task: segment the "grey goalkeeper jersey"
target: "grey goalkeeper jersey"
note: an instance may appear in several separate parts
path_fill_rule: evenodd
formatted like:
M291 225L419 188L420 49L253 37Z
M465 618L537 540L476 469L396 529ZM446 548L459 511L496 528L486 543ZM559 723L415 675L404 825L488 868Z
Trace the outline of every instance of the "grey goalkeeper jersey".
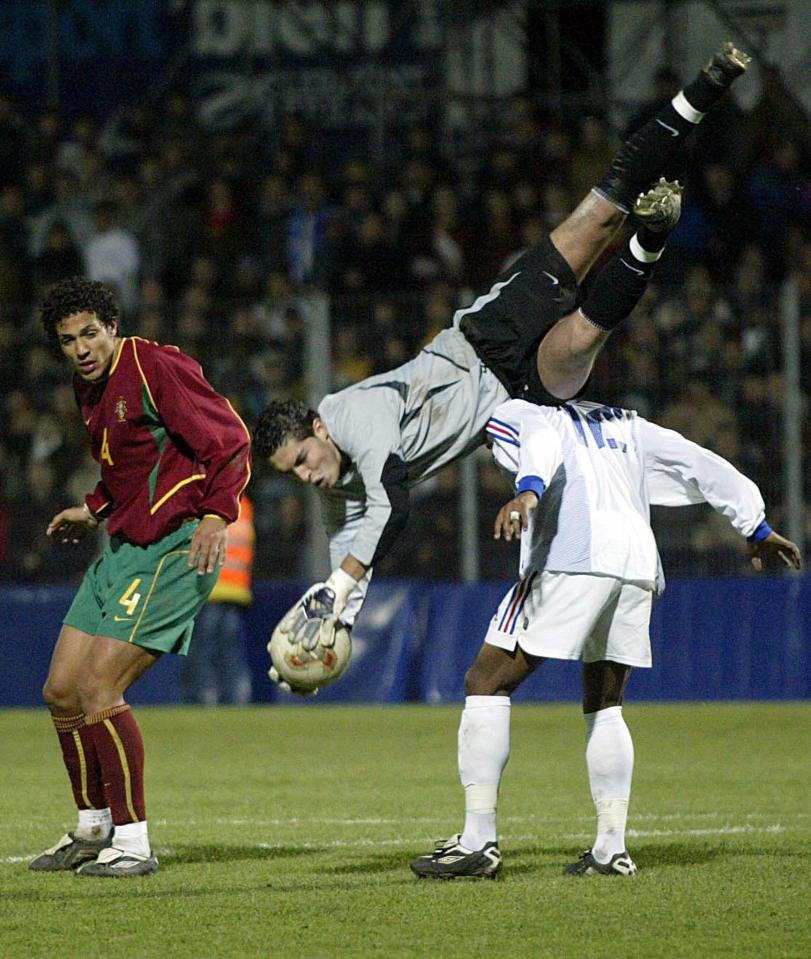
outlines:
M407 519L410 488L484 442L486 423L497 405L507 399L507 391L478 357L460 330L451 328L441 331L413 360L396 369L367 379L324 398L317 409L332 439L350 462L336 488L320 492L333 569L349 554L368 566L387 551ZM342 620L352 622L365 594L370 572L352 597Z

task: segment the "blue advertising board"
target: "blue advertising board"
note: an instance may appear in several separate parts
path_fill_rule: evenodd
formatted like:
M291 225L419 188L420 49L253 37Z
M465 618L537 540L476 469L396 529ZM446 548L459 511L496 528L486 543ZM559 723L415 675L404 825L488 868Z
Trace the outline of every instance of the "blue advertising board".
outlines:
M627 699L644 701L805 699L811 697L811 576L674 580L654 607L651 625L654 668L633 670ZM437 703L462 702L464 673L477 653L489 621L509 583L441 584L417 581L376 580L353 632L353 659L343 678L306 703L397 703L407 701ZM41 703L41 690L60 623L74 593L71 587L4 586L0 588L0 653L4 667L0 679L0 706L35 706ZM266 675L270 664L266 646L272 627L307 587L303 582L258 583L246 626L246 641L255 702L301 703L301 699L280 693ZM516 691L515 701L578 701L581 696L581 668L578 662L547 661ZM135 704L180 702L179 656L164 656L134 687L128 699Z

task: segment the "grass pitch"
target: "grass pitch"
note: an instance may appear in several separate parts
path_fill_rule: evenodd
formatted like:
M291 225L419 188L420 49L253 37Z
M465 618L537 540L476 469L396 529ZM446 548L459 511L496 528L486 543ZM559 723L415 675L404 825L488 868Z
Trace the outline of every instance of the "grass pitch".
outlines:
M502 784L499 837L506 864L501 881L417 881L408 870L408 861L462 826L462 797L455 770L458 708L424 706L137 710L147 746L147 796L152 842L162 864L157 876L126 880L81 880L70 874L30 874L25 863L75 824L71 801L52 727L45 711L0 711L0 957L124 957L131 959L190 957L589 957L626 956L675 959L811 957L811 815L808 734L811 704L629 705L625 712L637 749L628 846L641 871L635 879L563 878L560 868L591 843L593 815L584 766L582 721L575 705L514 705L511 758Z

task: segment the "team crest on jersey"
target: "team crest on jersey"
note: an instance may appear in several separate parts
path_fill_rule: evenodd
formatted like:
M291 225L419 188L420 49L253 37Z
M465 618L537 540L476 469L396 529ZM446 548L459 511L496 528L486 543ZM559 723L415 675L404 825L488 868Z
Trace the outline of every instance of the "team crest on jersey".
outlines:
M124 423L125 421L128 408L126 401L123 396L119 396L114 408L119 423Z

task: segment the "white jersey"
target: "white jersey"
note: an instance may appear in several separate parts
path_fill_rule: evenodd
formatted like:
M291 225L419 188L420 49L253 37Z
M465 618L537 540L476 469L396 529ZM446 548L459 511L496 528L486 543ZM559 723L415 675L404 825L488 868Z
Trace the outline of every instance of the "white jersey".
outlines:
M673 431L661 428L630 411L581 400L571 401L559 407L544 407L512 399L495 409L487 428L496 462L515 477L516 491L534 490L541 499L521 540L520 577L534 571L603 574L661 592L665 584L649 519L649 505L680 506L707 502L724 514L742 536L751 536L765 520L764 503L757 486L725 460Z
M491 371L484 366L463 334L455 328L440 332L413 360L396 369L366 379L322 400L317 411L330 436L349 462L337 486L320 492L333 569L349 554L368 566L385 553L406 522L410 488L485 442L485 425L496 406L507 398L507 392ZM369 579L370 573L354 593L342 619L351 623L362 602Z

